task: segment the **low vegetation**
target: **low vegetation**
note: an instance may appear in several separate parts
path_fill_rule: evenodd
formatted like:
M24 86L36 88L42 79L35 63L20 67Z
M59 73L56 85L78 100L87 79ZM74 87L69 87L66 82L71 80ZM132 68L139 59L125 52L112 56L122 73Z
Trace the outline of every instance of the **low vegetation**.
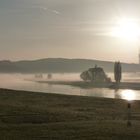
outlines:
M119 140L123 139L128 140L133 140L140 139L140 132L139 134L140 126L139 118L140 108L140 101L132 101L132 126L127 128L127 102L123 100L116 100L100 98L89 97L69 96L53 94L45 93L40 93L0 89L0 140L40 140L44 139L49 140L102 140L113 140L111 139Z

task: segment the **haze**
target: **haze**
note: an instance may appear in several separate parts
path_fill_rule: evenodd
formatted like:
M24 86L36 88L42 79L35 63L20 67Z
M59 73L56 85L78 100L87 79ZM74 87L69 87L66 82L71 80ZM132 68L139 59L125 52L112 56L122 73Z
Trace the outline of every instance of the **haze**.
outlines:
M0 59L20 60L23 59L33 59L53 57L78 58L94 59L105 60L113 61L118 60L125 62L134 63L138 63L138 49L140 45L139 39L137 40L125 40L108 35L109 32L111 32L112 28L116 26L117 19L124 17L130 19L134 19L139 27L140 11L140 0L73 0L0 0L0 32L1 30L0 39Z

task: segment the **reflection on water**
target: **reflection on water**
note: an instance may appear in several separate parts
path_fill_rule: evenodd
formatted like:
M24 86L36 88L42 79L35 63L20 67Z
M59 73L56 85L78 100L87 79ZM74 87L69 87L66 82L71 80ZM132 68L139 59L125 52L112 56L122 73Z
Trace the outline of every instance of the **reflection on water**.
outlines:
M135 94L134 90L124 90L120 93L122 97L122 98L127 100L130 101L135 99L136 97L136 92Z
M98 88L84 89L77 87L68 86L64 85L51 85L44 83L38 83L26 80L24 79L33 79L35 75L31 74L25 74L27 75L19 74L0 74L0 88L7 88L11 89L20 90L34 91L41 92L56 93L68 95L72 95L89 96L99 97L112 98L116 98L130 100L140 100L140 91L130 90L116 90L104 88ZM80 80L79 75L80 74L54 74L52 80ZM47 74L43 76L44 78L44 80L46 80ZM128 75L127 73L127 77L129 77L129 79L132 77L132 73L130 77Z
M114 90L115 92L115 97L113 98L120 99L124 99L129 101L136 100L140 100L140 91L136 90L124 89L120 89L116 91L117 90Z

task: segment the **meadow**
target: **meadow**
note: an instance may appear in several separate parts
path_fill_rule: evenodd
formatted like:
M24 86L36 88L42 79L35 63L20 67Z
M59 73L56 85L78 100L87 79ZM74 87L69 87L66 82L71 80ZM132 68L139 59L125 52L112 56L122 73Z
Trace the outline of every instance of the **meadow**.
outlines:
M67 95L63 95L44 93L21 91L2 89L0 89L0 140L62 140L122 140L140 140L140 115L139 117L140 109L140 101L135 101L131 102L132 108L132 114L131 118L132 126L127 128L127 101L118 99L113 99L90 97L73 96Z

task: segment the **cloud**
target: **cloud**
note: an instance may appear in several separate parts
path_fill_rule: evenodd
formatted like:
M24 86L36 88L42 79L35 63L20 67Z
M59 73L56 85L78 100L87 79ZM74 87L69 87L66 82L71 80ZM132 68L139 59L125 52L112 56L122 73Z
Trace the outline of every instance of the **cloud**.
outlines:
M46 7L41 7L43 8L39 8L45 11L49 9Z
M43 11L46 12L52 13L58 15L62 14L57 10L51 9L47 7L33 7L34 9L38 9Z
M52 12L58 15L60 15L60 12L56 10L52 10Z

